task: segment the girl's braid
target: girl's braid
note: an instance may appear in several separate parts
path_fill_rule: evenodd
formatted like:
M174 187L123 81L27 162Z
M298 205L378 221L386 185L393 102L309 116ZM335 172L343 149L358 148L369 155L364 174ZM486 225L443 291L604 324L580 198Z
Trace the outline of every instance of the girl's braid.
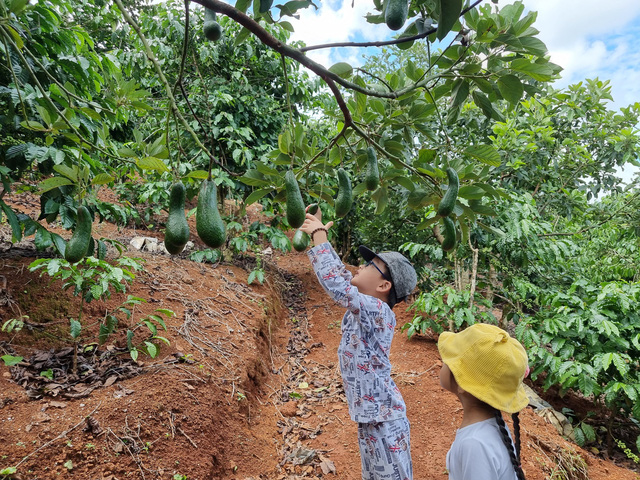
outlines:
M503 442L509 454L510 459L515 471L518 480L526 480L519 461L520 445L520 440L519 421L518 414L513 414L514 422L514 429L516 441L515 449L516 448L514 452L514 445L508 433L505 422L502 417L502 413L496 409L495 412L495 418L499 427L499 428Z

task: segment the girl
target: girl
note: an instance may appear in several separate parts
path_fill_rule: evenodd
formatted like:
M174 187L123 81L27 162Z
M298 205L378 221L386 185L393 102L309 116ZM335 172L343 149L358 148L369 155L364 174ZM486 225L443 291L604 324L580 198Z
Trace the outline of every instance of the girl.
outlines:
M520 436L518 412L528 405L528 398L523 387L523 380L528 372L528 362L526 353L522 345L505 331L493 325L477 323L458 333L444 332L439 336L438 347L443 363L440 375L441 386L458 397L463 407L463 420L446 458L446 464L450 480L525 480L520 463ZM502 411L512 414L515 437L514 443L502 416Z

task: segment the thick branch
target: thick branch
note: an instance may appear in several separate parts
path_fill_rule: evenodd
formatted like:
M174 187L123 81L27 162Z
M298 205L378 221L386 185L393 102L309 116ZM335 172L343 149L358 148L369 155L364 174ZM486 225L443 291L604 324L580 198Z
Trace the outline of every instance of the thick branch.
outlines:
M344 79L309 58L301 51L283 43L274 37L252 18L221 0L193 0L205 7L227 16L253 33L262 43L283 55L291 58L315 73L323 79L330 79L348 89L362 93L368 96L384 98L398 98L407 93L426 85L432 80L438 78L440 74L433 75L402 89L392 92L382 92L366 88Z

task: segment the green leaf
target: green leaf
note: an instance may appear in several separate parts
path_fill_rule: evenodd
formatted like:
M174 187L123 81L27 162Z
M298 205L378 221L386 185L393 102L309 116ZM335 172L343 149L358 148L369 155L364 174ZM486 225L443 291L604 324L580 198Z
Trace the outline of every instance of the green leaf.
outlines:
M59 164L54 166L52 169L71 180L74 183L78 183L78 174L79 170L77 166L69 167L63 164Z
M12 208L8 205L2 200L0 200L0 206L4 212L6 216L11 227L12 233L12 241L17 242L22 239L22 228L20 222Z
M513 75L506 75L499 78L497 84L500 91L504 99L513 104L517 104L520 100L524 92L524 88L520 80L517 76Z
M207 180L209 176L207 171L203 170L195 170L197 171L193 171L188 174L187 174L185 178L191 178Z
M14 41L19 49L21 49L24 47L24 43L21 36L20 35L12 26L8 25L4 26L9 32L13 38Z
M492 103L486 95L477 90L473 91L472 95L474 103L479 107L487 118L492 118L499 121L503 121L502 115L494 109Z
M43 250L51 245L52 241L51 233L45 228L41 226L38 226L36 233L34 242L38 250Z
M245 203L246 205L250 205L254 203L275 190L276 189L270 188L264 188L255 190L246 198Z
M47 128L40 123L36 121L32 121L28 120L29 121L24 121L20 122L20 125L27 129L37 131L47 131Z
M80 336L81 332L81 327L82 329L80 322L74 319L70 319L70 333L71 337L75 340L76 339Z
M329 70L331 72L342 78L346 79L352 76L353 72L353 67L349 64L345 62L338 62L330 67Z
M39 193L42 194L49 191L62 186L68 185L72 185L75 183L69 179L65 177L52 177L43 181L38 184L39 189Z
M464 151L465 154L476 160L488 165L495 167L499 167L502 162L499 152L493 146L487 145L472 145L467 147Z
M131 358L135 361L137 361L137 360L139 353L137 349L136 348L132 348L131 350L130 348L130 354Z
M451 30L455 24L457 22L462 10L462 0L440 0L440 15L438 19L438 25L436 34L437 40L442 40Z
M458 197L468 199L479 199L483 198L486 194L485 190L480 187L473 185L466 185L461 187L460 186L458 193Z
M92 185L102 185L107 184L116 179L112 176L106 173L101 173L97 175L92 179Z
M19 363L23 360L23 357L19 356L15 356L9 355L8 354L1 357L0 357L3 361L5 365L6 366L10 367L11 366L17 365Z
M574 429L574 435L576 442L579 446L583 446L586 442L585 441L585 436L582 430L578 427L579 428Z
M234 43L236 46L241 44L242 43L248 38L251 33L246 27L243 27L240 31L236 36L234 40Z
M152 343L148 341L144 341L147 348L147 352L148 354L151 358L155 358L157 355L158 351L157 346Z
M376 208L374 213L377 215L381 214L387 207L388 203L388 194L386 186L381 186L372 194L372 198L376 203Z
M245 184L251 186L258 186L262 187L269 184L269 182L265 180L263 175L259 171L255 170L249 170L242 176L238 179Z
M144 170L150 170L157 171L161 173L168 172L169 170L165 163L161 160L155 157L145 157L147 158L137 160L136 163L138 167Z
M521 72L538 81L547 81L551 80L553 73L552 67L547 64L543 64L533 63L527 59L520 58L512 61L510 65L511 69Z
M1 470L0 471L0 475L12 475L16 473L17 472L17 468L15 467L8 467Z
M581 429L585 436L587 441L591 442L595 442L596 440L596 435L595 431L592 426L582 422Z

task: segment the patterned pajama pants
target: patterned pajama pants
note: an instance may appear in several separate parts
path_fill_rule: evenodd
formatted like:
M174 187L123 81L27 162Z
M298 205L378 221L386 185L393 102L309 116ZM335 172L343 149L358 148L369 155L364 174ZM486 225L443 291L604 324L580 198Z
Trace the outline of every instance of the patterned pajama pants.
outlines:
M410 431L409 422L405 417L394 421L375 423L358 423L358 439L361 457L362 473L362 480L413 480L410 447Z

